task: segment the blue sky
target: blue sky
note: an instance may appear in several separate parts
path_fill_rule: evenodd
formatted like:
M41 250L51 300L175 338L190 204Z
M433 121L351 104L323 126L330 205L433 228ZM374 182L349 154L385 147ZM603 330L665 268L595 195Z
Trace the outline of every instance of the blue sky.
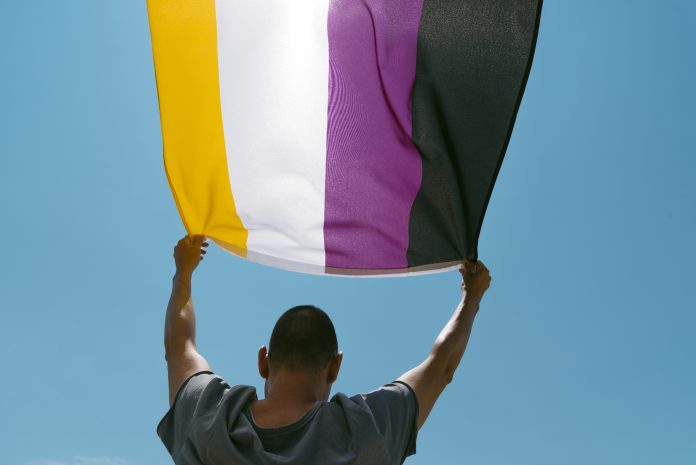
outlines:
M535 62L510 147L493 194L480 241L480 253L494 277L458 372L418 436L418 453L406 462L415 465L476 463L493 465L696 464L696 208L696 144L693 137L696 124L696 5L692 2L546 2ZM145 1L1 1L0 6L0 202L5 237L0 243L3 372L0 385L0 463L10 465L145 465L170 462L154 428L168 407L162 328L173 270L172 247L184 232L164 176L156 93ZM200 350L228 383L262 385L255 368L255 354L283 309L311 302L327 310L335 322L345 362L334 392L361 393L390 381L419 362L458 301L459 276L456 272L420 277L364 280L294 274L250 263L213 247L193 278Z

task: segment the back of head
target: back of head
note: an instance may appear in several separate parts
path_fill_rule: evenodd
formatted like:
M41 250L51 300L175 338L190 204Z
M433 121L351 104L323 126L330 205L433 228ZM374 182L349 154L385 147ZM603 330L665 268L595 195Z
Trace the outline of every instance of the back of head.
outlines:
M300 305L289 309L279 318L273 329L269 345L269 358L272 372L275 372L281 368L296 371L309 371L313 373L319 373L337 353L338 349L335 329L328 315L322 310L312 305Z

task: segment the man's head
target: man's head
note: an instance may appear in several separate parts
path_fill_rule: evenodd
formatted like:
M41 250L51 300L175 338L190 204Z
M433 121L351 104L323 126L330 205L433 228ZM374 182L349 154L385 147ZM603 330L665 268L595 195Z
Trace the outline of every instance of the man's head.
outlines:
M264 346L259 351L259 371L262 377L267 380L267 390L269 382L280 373L289 376L302 377L310 380L324 391L334 382L338 374L342 358L342 354L338 351L337 340L334 326L329 317L324 311L313 305L300 305L292 308L283 313L276 323L272 332L268 349Z

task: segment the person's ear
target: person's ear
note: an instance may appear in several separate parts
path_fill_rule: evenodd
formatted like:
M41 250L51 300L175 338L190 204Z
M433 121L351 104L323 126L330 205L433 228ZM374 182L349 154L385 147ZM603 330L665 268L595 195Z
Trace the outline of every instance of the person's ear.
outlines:
M269 375L269 369L270 371L268 356L268 352L266 346L262 345L258 352L258 370L260 375L263 379L267 379Z
M331 360L327 374L327 383L331 384L336 381L341 365L343 356L342 352L339 351L336 357Z

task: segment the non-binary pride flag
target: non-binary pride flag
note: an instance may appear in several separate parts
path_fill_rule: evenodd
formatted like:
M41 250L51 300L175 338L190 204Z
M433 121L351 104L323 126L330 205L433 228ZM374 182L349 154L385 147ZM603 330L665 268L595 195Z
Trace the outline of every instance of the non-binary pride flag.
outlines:
M378 275L421 272L456 267L464 259L475 260L483 218L510 136L530 69L539 23L542 0L147 0L159 97L166 174L179 212L189 234L204 234L223 248L254 261L303 272L354 275Z

